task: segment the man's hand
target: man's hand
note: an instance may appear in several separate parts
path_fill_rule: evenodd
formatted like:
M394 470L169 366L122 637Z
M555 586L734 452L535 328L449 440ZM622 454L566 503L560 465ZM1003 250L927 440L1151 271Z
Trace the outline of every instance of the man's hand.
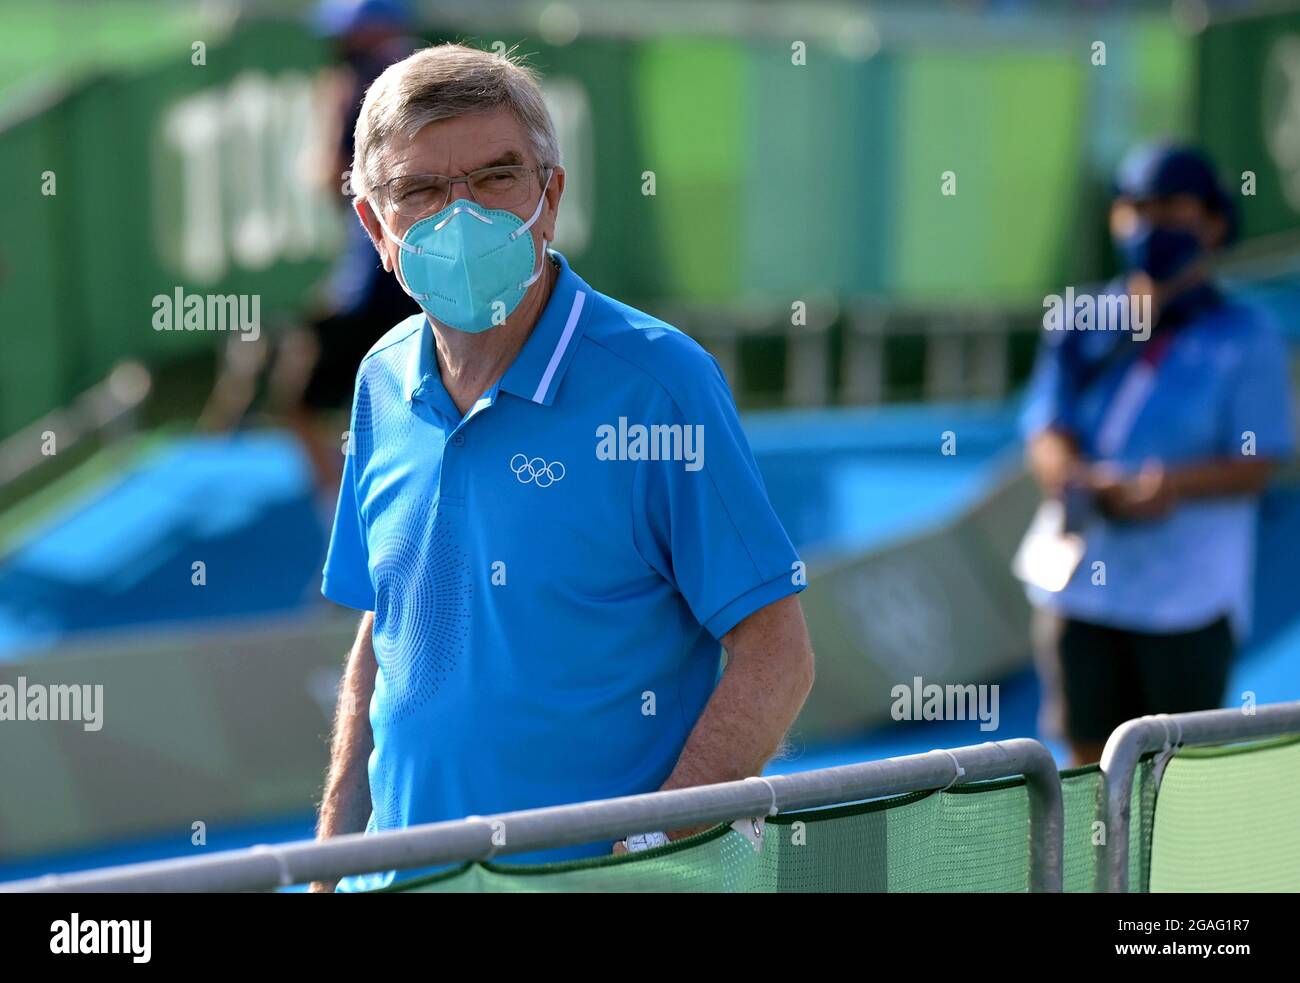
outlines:
M1158 461L1148 461L1135 476L1125 477L1105 468L1094 468L1089 474L1087 485L1096 494L1099 506L1104 513L1115 518L1137 520L1149 520L1163 517L1176 505L1179 496L1174 476Z
M670 843L689 837L712 827L711 825L680 830L664 834ZM614 842L612 854L616 856L638 851L629 850L625 839Z
M1061 431L1048 428L1031 438L1026 449L1027 466L1047 497L1060 497L1067 483L1081 480L1085 467L1080 457L1073 437Z
M724 674L692 731L673 771L661 788L667 790L740 780L761 773L768 760L775 754L810 691L814 679L813 651L798 598L792 594L752 613L721 639L729 657ZM664 832L674 841L704 831L709 825ZM626 848L616 844L615 854Z

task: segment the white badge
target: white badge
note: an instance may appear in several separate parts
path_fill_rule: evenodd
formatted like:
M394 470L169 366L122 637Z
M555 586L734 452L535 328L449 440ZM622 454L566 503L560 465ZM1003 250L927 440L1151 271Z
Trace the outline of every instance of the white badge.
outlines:
M1041 503L1013 559L1012 570L1015 576L1023 582L1053 593L1059 592L1065 588L1085 555L1086 547L1083 537L1078 533L1066 531L1066 511L1064 503L1058 499L1047 499Z

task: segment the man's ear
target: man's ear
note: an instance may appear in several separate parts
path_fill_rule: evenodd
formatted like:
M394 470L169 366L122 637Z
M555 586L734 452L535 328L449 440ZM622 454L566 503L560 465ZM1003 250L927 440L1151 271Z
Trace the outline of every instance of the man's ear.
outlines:
M385 248L385 236L371 204L369 199L357 197L353 201L353 208L360 222L365 229L381 259L385 271L391 272L387 252Z

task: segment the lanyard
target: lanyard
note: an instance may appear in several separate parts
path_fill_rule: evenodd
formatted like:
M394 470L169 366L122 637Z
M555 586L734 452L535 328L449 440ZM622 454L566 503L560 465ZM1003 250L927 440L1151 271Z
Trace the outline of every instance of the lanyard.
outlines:
M1176 332L1167 330L1155 336L1132 363L1107 407L1095 439L1095 445L1099 458L1111 458L1116 457L1130 435L1138 417L1154 390L1158 367L1168 352Z

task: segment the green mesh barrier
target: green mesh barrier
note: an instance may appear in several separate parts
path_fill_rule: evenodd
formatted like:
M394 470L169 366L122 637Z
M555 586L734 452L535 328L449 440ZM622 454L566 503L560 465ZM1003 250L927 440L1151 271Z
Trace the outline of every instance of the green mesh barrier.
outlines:
M546 865L471 864L397 889L424 892L697 892L784 893L866 891L1026 891L1028 884L1028 799L1021 779L956 788L950 792L918 793L870 803L786 814L768 819L761 852L755 851L743 837L725 825L659 849L628 856Z
M761 853L726 825L665 847L632 855L545 865L470 864L389 890L400 892L495 893L535 892L778 893L823 892L1024 892L1029 884L1029 802L1022 778L960 786L946 792L916 793L869 803L781 815L768 819ZM1066 891L1092 892L1099 858L1093 842L1100 774L1095 765L1062 773L1065 836L1064 877ZM1131 881L1134 891L1145 885L1150 842L1151 766L1149 758L1139 768L1134 790Z
M1092 765L1061 772L1064 818L1063 882L1066 893L1090 893L1096 890L1098 869L1102 862L1098 802L1101 774L1098 765ZM1130 892L1145 891L1150 853L1152 808L1154 800L1152 777L1153 758L1149 756L1141 761L1135 773L1131 804L1130 855Z
M1180 750L1166 767L1155 804L1150 867L1151 892L1300 892L1300 741L1295 738L1243 746Z
M1149 755L1140 761L1135 774L1131 809L1129 889L1130 893L1140 893L1149 891L1151 855L1156 789L1154 765L1155 755Z
M1095 845L1093 824L1097 814L1097 805L1101 774L1096 764L1061 773L1064 819L1063 858L1063 886L1066 893L1088 893L1094 891L1097 866L1100 859Z

